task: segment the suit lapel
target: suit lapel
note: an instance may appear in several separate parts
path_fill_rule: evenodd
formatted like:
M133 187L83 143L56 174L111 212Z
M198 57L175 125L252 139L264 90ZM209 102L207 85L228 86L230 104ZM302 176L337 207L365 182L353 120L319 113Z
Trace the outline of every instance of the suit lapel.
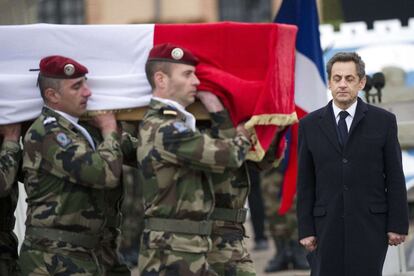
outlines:
M319 125L323 132L334 147L340 152L342 152L341 146L340 146L337 133L336 126L334 119L333 111L332 106L332 101L330 101L325 107L322 111L320 115Z
M360 122L365 116L365 114L368 109L367 104L365 104L359 97L355 113L355 116L352 122L351 127L349 133L348 140L348 142L355 129Z

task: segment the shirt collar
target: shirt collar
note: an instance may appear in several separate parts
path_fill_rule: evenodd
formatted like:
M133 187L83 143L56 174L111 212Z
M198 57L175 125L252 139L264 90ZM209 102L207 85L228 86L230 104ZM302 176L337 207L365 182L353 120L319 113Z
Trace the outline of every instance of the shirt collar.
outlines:
M78 125L79 118L77 117L75 117L64 112L57 110L54 109L48 106L45 107L59 114L66 119L72 123L76 125L77 123Z
M354 118L356 110L357 102L359 101L355 101L352 105L345 110L346 111L349 113L350 118ZM343 110L336 106L333 100L332 103L333 111L336 119L338 117L340 112L343 111Z

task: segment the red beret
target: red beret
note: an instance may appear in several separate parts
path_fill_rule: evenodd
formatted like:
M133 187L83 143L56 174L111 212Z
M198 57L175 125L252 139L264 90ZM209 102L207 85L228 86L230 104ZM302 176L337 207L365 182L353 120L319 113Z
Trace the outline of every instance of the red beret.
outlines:
M181 63L190 65L195 66L199 63L199 59L188 50L182 47L169 43L159 44L154 46L151 50L147 61L160 61L177 63Z
M40 62L39 66L41 75L52 78L71 79L82 77L87 73L88 73L88 69L84 66L72 59L63 56L53 55L55 56L50 56L43 58Z

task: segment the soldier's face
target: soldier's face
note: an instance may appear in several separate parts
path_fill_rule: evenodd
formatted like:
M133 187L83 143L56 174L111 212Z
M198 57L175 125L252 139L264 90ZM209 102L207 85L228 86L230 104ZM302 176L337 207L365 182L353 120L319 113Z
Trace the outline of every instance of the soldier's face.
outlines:
M361 79L359 77L356 70L356 66L354 62L350 61L348 62L335 62L332 67L331 73L331 77L329 80L329 88L331 91L334 103L341 109L346 109L356 101L359 91L364 87L366 80L365 78Z
M172 64L169 76L167 77L166 86L167 93L169 98L176 101L185 107L193 103L195 99L197 88L200 82L195 74L195 67L190 65L182 64Z
M88 99L91 95L91 92L87 86L85 77L74 79L68 79L62 80L61 87L58 93L58 104L57 109L75 117L80 117L86 111Z

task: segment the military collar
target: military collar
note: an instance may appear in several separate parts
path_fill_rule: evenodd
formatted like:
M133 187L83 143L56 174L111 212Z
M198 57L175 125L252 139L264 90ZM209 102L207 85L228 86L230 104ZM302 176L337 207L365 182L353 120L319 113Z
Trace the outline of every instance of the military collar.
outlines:
M45 112L45 118L43 122L43 123L47 122L48 118L56 118L59 124L66 128L78 133L80 132L87 140L91 146L95 151L95 145L91 136L89 132L82 126L77 123L79 119L63 112L62 111L54 110L49 107L45 106L44 108Z
M179 103L173 100L169 99L162 98L153 96L152 99L153 99L166 105L171 106L180 111L183 113L185 112L185 108Z
M48 117L52 117L56 119L57 123L66 128L72 130L76 128L73 122L69 120L63 116L55 110L47 106L44 106L42 112L44 114L45 120L44 118L45 121L48 120Z
M155 109L160 111L162 115L169 115L177 117L180 120L189 128L194 131L196 130L195 124L196 120L193 114L185 110L182 106L177 103L177 105L173 104L174 102L170 100L167 100L156 97L151 98L150 106ZM181 106L181 108L178 107Z

